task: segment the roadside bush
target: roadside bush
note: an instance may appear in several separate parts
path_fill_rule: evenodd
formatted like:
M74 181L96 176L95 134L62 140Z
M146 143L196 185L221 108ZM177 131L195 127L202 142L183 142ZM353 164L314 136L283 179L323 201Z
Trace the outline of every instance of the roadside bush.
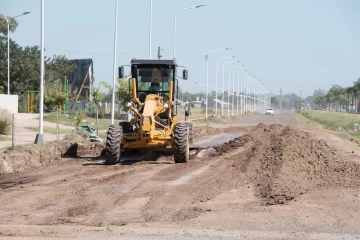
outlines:
M8 110L4 109L0 109L0 134L6 135L10 134L11 130L11 126L12 116Z
M98 119L104 119L105 117L105 110L103 108L99 108L98 111ZM96 118L96 109L95 111L87 114L88 117Z
M74 116L75 122L75 127L79 127L82 123L83 119L84 121L85 116L85 112L83 111L78 111L76 112L75 113L75 118Z

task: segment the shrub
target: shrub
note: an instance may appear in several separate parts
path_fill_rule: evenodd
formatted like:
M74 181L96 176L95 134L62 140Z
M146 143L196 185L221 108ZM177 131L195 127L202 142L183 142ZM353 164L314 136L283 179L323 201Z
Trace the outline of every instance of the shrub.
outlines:
M76 112L75 113L75 118L74 116L75 122L75 127L79 127L84 119L85 115L85 112L83 111L78 111Z
M4 109L0 109L0 134L6 135L10 134L11 130L12 118L12 116L8 110Z
M104 119L105 117L105 111L104 109L99 107L98 112L98 119ZM87 113L88 118L89 117L96 118L96 109L95 111Z

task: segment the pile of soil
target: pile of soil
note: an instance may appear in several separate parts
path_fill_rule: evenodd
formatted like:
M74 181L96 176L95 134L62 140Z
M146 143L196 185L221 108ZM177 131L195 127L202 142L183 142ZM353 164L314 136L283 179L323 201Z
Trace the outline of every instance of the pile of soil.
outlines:
M198 138L210 135L216 135L214 134L224 133L241 132L248 132L250 128L251 127L235 127L219 128L207 126L197 126L199 127L194 127L193 130L195 139Z
M215 147L216 151L215 155L220 155L245 145L247 149L246 154L237 155L232 157L234 170L246 174L247 178L256 186L256 195L264 200L264 204L283 204L308 191L317 189L338 187L347 188L360 188L360 165L354 162L346 160L346 157L323 141L314 139L310 134L293 127L280 125L269 125L259 124L252 132L227 143Z
M17 146L15 149L11 149L5 150L0 154L0 174L9 173L16 173L21 172L27 169L32 169L51 165L59 163L60 158L77 142L83 142L86 137L82 132L67 134L62 141L55 141L47 143L43 145L32 144L30 145Z
M201 127L194 127L193 130L194 137L197 138L202 137L207 135L216 134L221 132L221 129L217 128L215 128L208 126L203 126Z

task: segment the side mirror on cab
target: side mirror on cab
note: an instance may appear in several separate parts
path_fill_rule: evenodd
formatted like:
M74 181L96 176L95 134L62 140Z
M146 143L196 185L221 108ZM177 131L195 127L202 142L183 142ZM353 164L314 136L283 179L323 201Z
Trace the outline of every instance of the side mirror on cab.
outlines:
M188 70L184 69L186 70L183 70L183 79L186 80L188 79Z
M124 67L122 66L120 67L119 68L119 78L124 78Z

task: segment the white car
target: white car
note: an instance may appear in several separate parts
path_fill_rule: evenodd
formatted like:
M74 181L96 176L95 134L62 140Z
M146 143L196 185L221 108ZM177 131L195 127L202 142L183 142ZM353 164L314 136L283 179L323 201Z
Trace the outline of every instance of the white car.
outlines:
M269 114L274 115L274 110L270 108L268 109L267 109L265 114L268 115Z

